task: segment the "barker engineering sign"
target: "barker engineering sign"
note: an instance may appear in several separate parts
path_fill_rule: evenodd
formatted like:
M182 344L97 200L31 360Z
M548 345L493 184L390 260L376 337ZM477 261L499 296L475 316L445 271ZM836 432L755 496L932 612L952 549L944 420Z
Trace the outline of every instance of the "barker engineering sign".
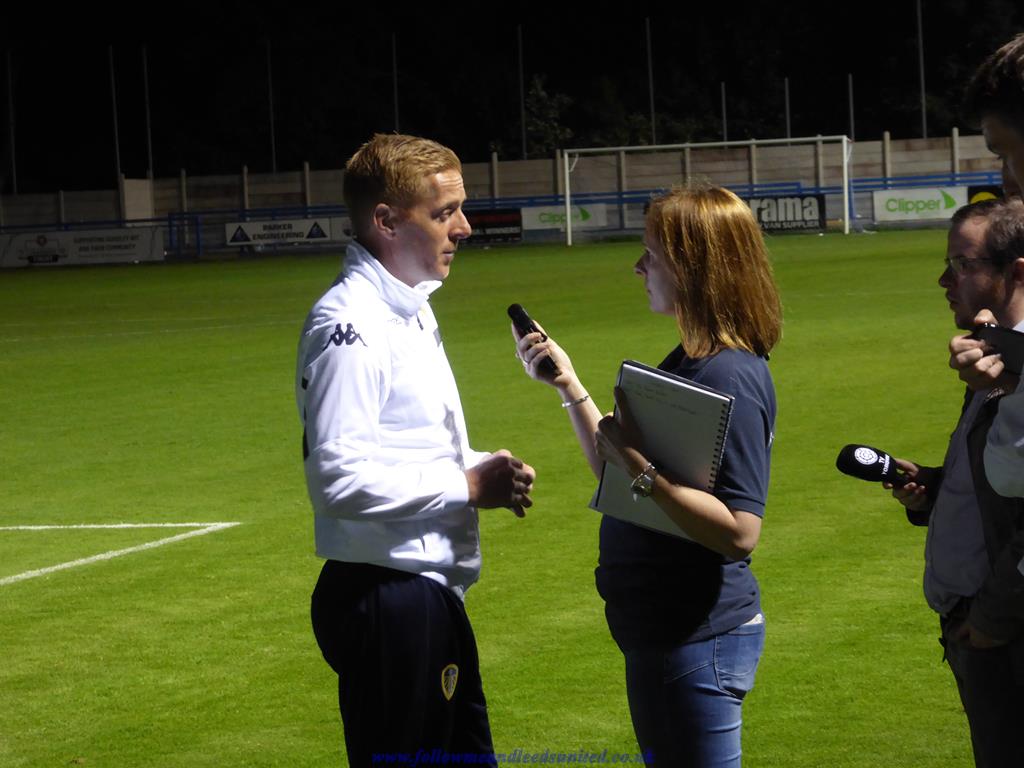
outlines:
M745 198L760 226L765 232L782 231L824 231L826 225L825 212L825 196L821 194L803 194L782 196Z

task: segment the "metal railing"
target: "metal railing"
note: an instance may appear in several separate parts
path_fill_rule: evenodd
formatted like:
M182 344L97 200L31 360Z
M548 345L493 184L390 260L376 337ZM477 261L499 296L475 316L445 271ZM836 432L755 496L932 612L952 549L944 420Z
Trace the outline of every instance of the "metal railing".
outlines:
M348 215L344 205L317 205L236 209L220 209L170 213L160 218L126 220L99 220L83 222L57 222L25 225L17 224L0 226L0 234L14 235L35 232L77 231L151 225L162 229L166 254L182 258L198 257L205 253L237 248L227 245L224 229L226 223L297 218L338 217ZM983 171L979 172L932 174L896 177L863 177L850 179L850 197L878 190L971 185L1001 185L1000 172ZM726 185L736 194L744 198L806 194L841 195L842 185L811 185L798 181ZM466 201L465 208L470 211L564 205L564 194L520 196L479 197ZM648 188L639 190L573 193L572 200L575 205L604 204L623 208L645 203L653 196L664 192L667 188ZM291 249L314 250L338 247L338 240L320 244L260 245L259 250Z

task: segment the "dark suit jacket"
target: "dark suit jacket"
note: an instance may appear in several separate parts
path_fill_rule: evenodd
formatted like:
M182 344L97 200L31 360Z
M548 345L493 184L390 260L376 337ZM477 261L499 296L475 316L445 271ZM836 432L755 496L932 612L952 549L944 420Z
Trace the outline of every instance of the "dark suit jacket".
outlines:
M1024 576L1018 568L1024 556L1024 499L1002 497L994 491L986 478L984 466L984 451L987 435L997 412L1003 392L995 389L982 406L967 436L968 454L976 496L978 501L991 573L977 593L966 602L966 616L972 625L992 638L1010 643L1015 679L1024 683ZM933 502L941 483L942 468L929 468L926 484ZM915 525L928 525L931 509L924 512L907 511L908 520ZM964 404L965 410L975 395L968 390Z

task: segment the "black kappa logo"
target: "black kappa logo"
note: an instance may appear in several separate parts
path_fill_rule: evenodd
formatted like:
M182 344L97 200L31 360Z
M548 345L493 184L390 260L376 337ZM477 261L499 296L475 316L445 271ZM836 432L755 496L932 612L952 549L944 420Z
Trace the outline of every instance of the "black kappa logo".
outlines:
M340 346L344 344L347 346L351 346L358 340L364 347L368 346L362 338L360 334L356 332L352 324L348 323L343 331L340 323L336 325L334 332L329 338L327 343L324 348L325 349L332 343L336 346Z

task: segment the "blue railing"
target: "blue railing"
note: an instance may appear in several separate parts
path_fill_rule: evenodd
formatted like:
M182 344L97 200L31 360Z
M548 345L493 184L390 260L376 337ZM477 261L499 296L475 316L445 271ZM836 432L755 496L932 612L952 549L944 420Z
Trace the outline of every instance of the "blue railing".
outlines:
M980 172L933 174L903 177L861 177L852 179L851 184L854 191L870 191L901 188L954 186L983 185L1001 185L1002 181L1000 171L981 171Z
M169 213L166 217L126 221L118 220L103 220L84 222L59 222L25 225L9 225L0 227L0 233L13 234L25 232L86 230L150 225L166 228L166 243L168 252L201 254L204 250L204 242L217 228L227 222L345 216L348 210L342 205L313 205L309 206L216 209ZM979 185L1001 185L1001 173L994 171L933 174L897 177L859 177L850 179L851 209L854 195L880 190L925 187ZM794 181L747 184L730 184L729 188L741 197L807 194L841 195L842 185L810 185ZM565 205L563 194L492 197L479 197L466 201L466 210L480 210ZM572 192L572 202L577 205L604 204L619 206L643 204L653 196L664 192L666 188L649 188L638 190L603 192ZM217 248L219 238L212 237Z
M999 171L983 171L979 172L934 174L899 177L860 177L850 179L850 192L855 193L898 188L979 185L1001 185L1001 177ZM793 182L763 182L751 184L728 184L729 189L741 197L804 194L842 194L842 184L817 186L793 180ZM602 203L616 205L647 202L651 196L666 192L666 187L618 192L572 192L571 197L573 202L580 205ZM477 197L465 203L468 210L564 205L564 195L542 195L497 198Z
M119 219L111 220L93 220L81 222L54 222L38 224L6 225L0 227L0 233L7 234L16 234L22 232L83 231L99 229L111 229L124 227L129 222ZM166 218L151 218L149 219L131 219L130 226L161 225L168 223Z
M487 197L476 197L466 202L465 206L466 210L476 210L564 205L565 199L564 194L491 198ZM665 192L667 187L636 190L605 192L571 192L571 199L574 204L608 204L615 205L647 202L652 196ZM728 186L738 195L747 197L807 193L814 190L798 182L768 182L764 183Z

